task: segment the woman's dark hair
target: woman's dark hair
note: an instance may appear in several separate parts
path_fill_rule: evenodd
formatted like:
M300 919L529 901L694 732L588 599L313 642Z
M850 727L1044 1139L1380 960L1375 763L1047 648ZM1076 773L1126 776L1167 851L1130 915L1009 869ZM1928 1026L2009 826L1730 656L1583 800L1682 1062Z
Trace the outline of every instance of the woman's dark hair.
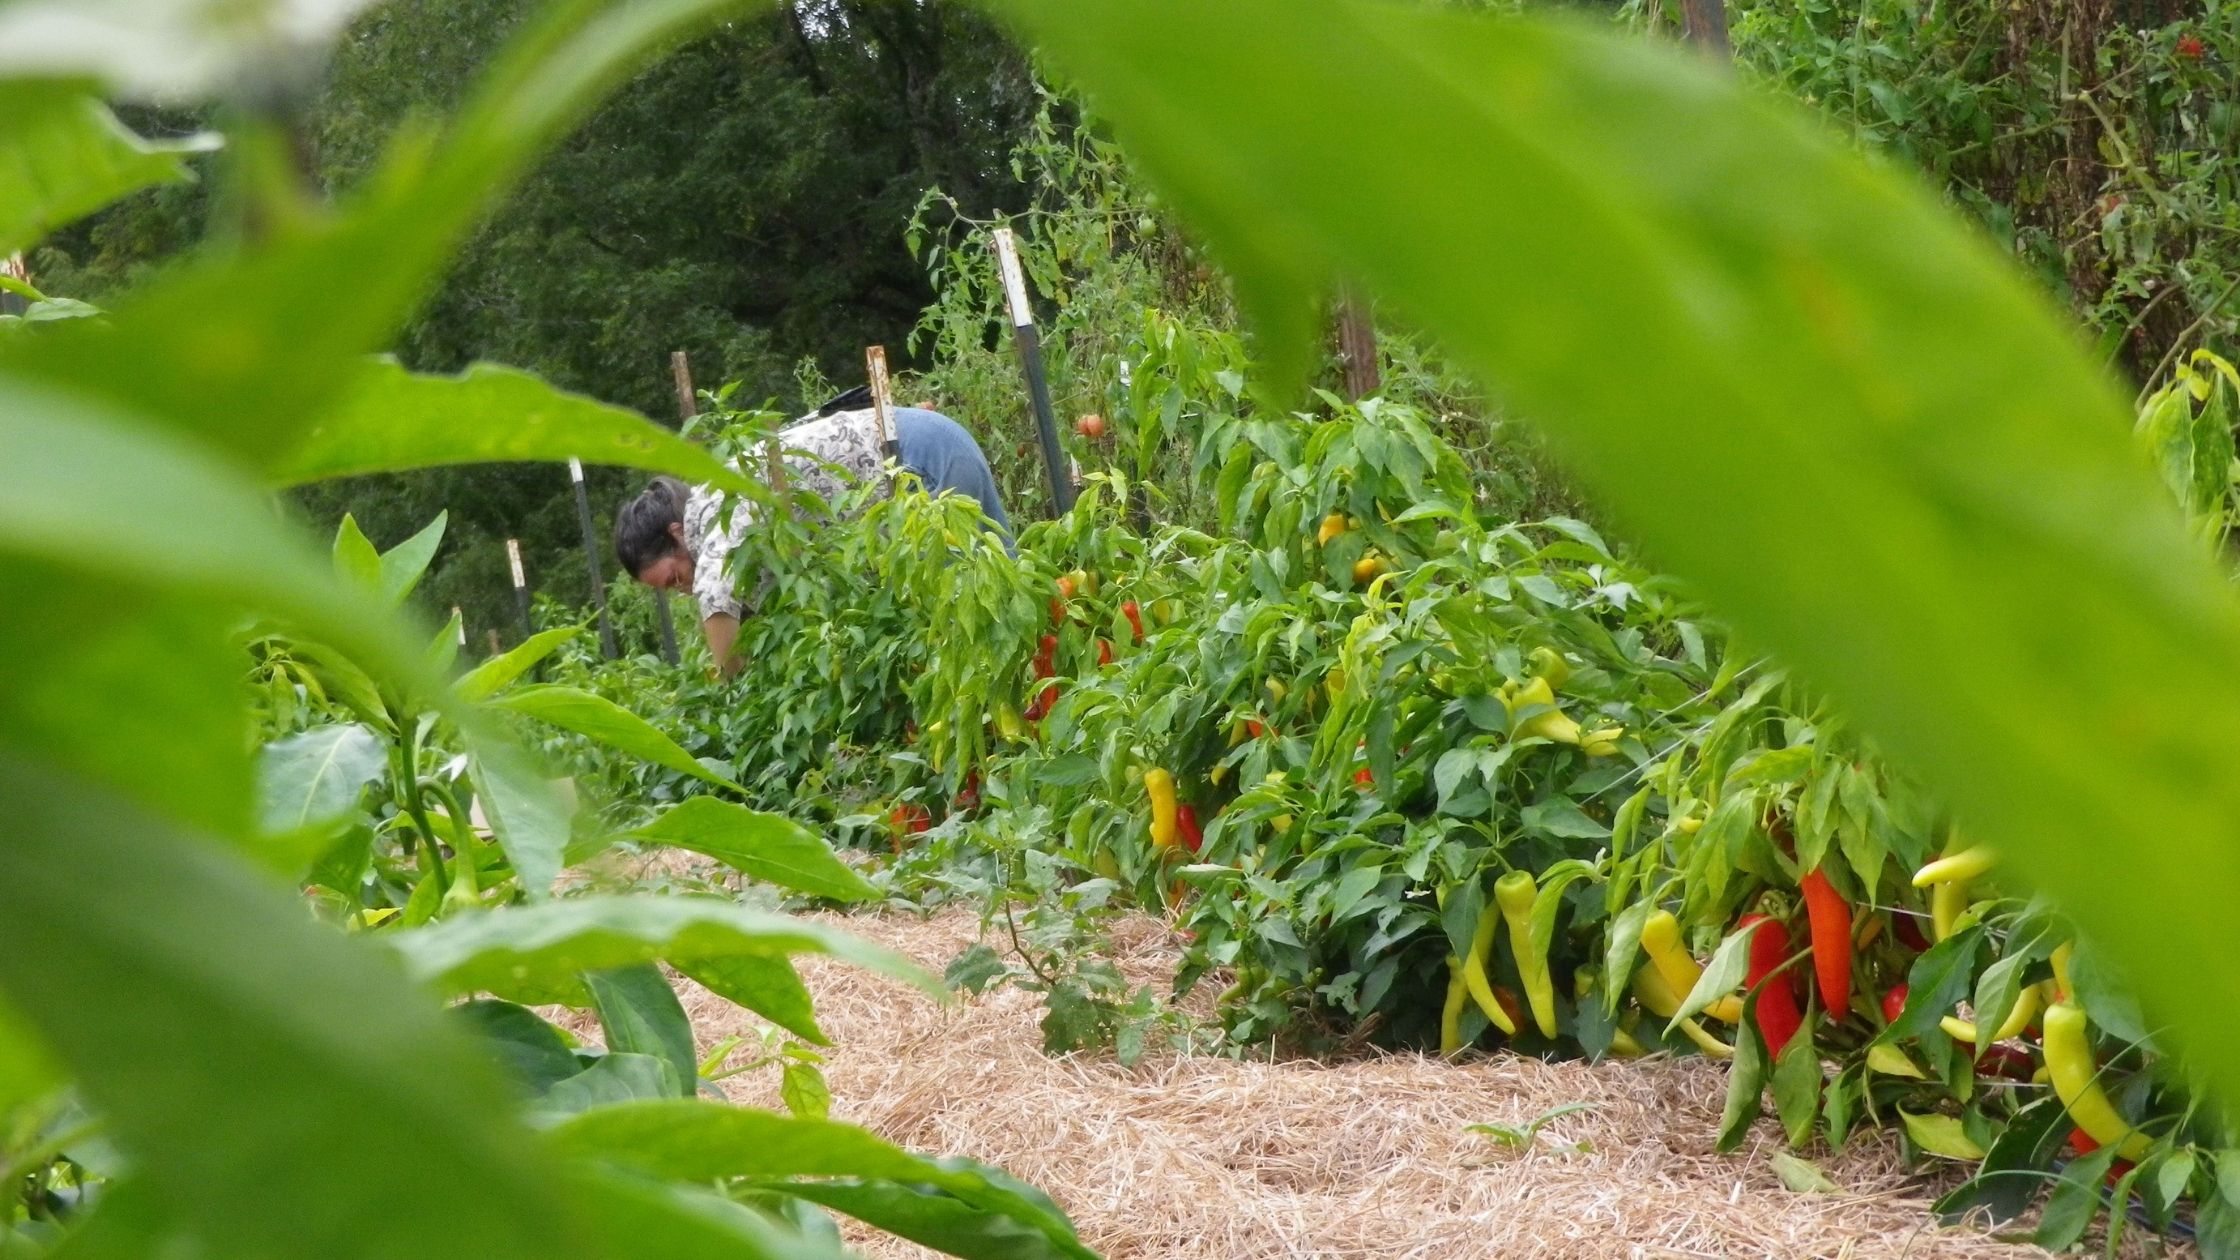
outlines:
M655 562L679 549L678 541L669 533L670 526L681 522L690 490L680 479L668 476L656 476L638 496L616 513L614 538L616 555L624 570L634 578Z

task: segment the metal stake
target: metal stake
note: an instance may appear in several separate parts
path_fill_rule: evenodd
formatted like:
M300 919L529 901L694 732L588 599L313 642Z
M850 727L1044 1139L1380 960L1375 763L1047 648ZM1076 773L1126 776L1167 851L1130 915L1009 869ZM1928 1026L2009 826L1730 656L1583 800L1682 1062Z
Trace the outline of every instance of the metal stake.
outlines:
M583 466L580 459L571 457L568 462L573 492L582 533L591 593L596 610L602 657L611 660L617 655L617 644L608 609L601 556Z
M529 593L518 539L508 538L506 544L524 642L534 634Z
M1022 365L1042 447L1051 491L1054 517L1070 511L1076 498L1060 443L1038 334L1011 228L998 228L994 234L994 244L1014 330L1015 344Z

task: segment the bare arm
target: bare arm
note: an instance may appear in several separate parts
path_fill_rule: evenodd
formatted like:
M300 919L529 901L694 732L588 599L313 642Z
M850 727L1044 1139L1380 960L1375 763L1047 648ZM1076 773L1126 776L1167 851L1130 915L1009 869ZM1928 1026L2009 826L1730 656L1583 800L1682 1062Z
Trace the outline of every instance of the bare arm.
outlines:
M703 633L716 664L718 676L725 679L733 677L743 664L734 651L740 624L738 617L718 613L705 618L702 623Z

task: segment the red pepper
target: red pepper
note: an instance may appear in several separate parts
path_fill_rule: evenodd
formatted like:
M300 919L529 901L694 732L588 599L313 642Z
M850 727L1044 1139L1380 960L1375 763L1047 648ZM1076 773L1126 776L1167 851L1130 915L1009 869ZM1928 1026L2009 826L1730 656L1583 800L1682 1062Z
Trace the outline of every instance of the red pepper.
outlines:
M1922 932L1915 916L1907 913L1897 913L1892 916L1894 921L1894 933L1899 941L1916 952L1926 952L1932 944Z
M1849 1012L1852 987L1852 959L1853 917L1851 908L1821 870L1816 869L1802 878L1801 889L1807 910L1818 987L1823 1006L1831 1020L1842 1020Z
M1888 990L1882 998L1881 1009L1886 1024L1894 1024L1903 1013L1909 994L1909 985L1900 983Z
M1048 678L1054 675L1055 658L1059 643L1057 636L1053 634L1047 634L1041 637L1033 665L1035 678Z
M1979 1075L1989 1075L2016 1081L2029 1081L2039 1065L2028 1053L2011 1045L1995 1044L1982 1049L1976 1060L1976 1069Z
M1354 772L1353 781L1357 790L1366 791L1373 789L1373 775L1371 769L1365 766L1359 768Z
M1099 638L1099 646L1098 661L1100 666L1108 666L1112 664L1114 659L1112 648L1109 641Z
M1262 723L1256 720L1248 719L1245 724L1249 738L1258 739L1264 734L1265 729Z
M1133 629L1134 641L1138 643L1143 642L1145 635L1141 619L1139 605L1135 600L1122 603L1121 610L1125 618L1130 622Z
M1739 921L1738 930L1751 933L1747 985L1758 992L1756 1010L1758 1027L1772 1055L1777 1056L1802 1025L1793 972L1774 973L1776 968L1790 957L1792 951L1788 933L1778 921L1763 915L1747 915Z
M1177 806L1177 830L1183 843L1192 854L1202 851L1203 835L1197 820L1194 807L1186 802Z
M2086 1156L2100 1148L2101 1144L2080 1128L2072 1128L2068 1141L2071 1150L2079 1156ZM2119 1158L2113 1161L2107 1174L2107 1183L2112 1186L2118 1183L2134 1166L2131 1162Z

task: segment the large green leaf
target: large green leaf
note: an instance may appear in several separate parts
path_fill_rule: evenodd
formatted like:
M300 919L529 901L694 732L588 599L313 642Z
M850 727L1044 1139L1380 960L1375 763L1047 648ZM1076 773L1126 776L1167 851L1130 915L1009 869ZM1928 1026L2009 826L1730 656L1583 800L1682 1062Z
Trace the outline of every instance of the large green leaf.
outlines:
M671 1069L671 1086L667 1096L688 1096L696 1090L699 1078L693 1027L679 1000L660 968L650 962L586 973L582 979L603 1030L608 1052L653 1056Z
M352 811L363 789L386 773L388 751L374 732L359 724L335 724L315 728L271 742L260 751L258 765L258 823L266 832L287 832L328 821Z
M710 856L748 875L785 888L835 900L854 902L875 898L878 892L857 870L839 859L830 846L802 825L785 816L757 811L708 797L694 797L680 803L634 835Z
M367 354L381 348L422 296L451 250L493 200L526 171L536 156L638 68L645 58L751 0L646 0L629 4L569 0L540 16L514 39L432 157L421 144L402 145L388 167L368 177L350 213L305 223L258 248L184 264L117 305L106 321L76 321L31 347L0 347L0 369L17 368L118 400L153 418L193 431L260 468L284 467L310 423L350 394ZM19 4L0 13L34 12L55 21L68 4ZM393 466L415 466L407 451L397 448L380 453ZM316 10L323 0L296 0Z
M495 739L476 739L468 773L485 819L525 891L534 900L548 896L562 866L571 827L569 807L540 770L522 750Z
M62 1084L61 1072L50 1053L23 1019L0 1000L0 1115L7 1115L15 1108L39 1097Z
M722 958L706 958L677 964L678 970L712 992L769 1020L774 1024L815 1045L831 1044L815 1021L813 1000L790 958L748 954Z
M493 999L479 999L449 1007L448 1017L464 1025L492 1055L501 1068L531 1096L542 1093L561 1081L578 1074L584 1067L556 1029L525 1006Z
M485 660L458 680L456 690L461 698L472 701L485 700L521 677L565 643L583 632L581 626L565 626L537 633L505 653Z
M306 919L283 886L261 882L235 857L52 767L0 756L0 987L67 1063L170 1215L200 1236L209 1253L243 1257L543 1257L569 1250L576 1216L549 1160L490 1105L501 1086L491 1067L377 956Z
M442 465L521 461L563 462L572 457L589 464L620 464L744 490L749 483L702 449L630 411L559 389L528 373L494 364L477 364L454 376L419 375L383 357L360 369L349 393L308 428L294 449L268 472L277 483L286 484Z
M1913 180L1861 160L1803 114L1683 54L1576 25L1327 0L1068 0L996 0L1096 101L1143 164L1246 277L1239 290L1277 333L1301 336L1298 300L1340 274L1359 280L1436 336L1552 436L1582 480L1662 563L1697 581L1719 609L1836 698L2127 965L2149 1003L2240 1092L2240 975L2194 964L2221 953L2228 907L2240 898L2240 768L2225 751L2240 742L2240 604L2186 531L2130 441L2127 408L2046 299Z
M739 1178L844 1177L931 1187L978 1212L1000 1215L1029 1226L1042 1236L1042 1251L1001 1253L1094 1257L1076 1238L1070 1222L1052 1201L1008 1177L959 1160L926 1160L852 1125L704 1103L633 1103L586 1113L555 1127L552 1137L562 1150L670 1179L696 1181Z
M789 1195L856 1218L896 1236L940 1252L974 1260L1047 1260L1084 1254L1079 1248L1058 1242L1033 1225L1010 1216L987 1211L955 1195L923 1184L849 1179L811 1182L759 1183L757 1187Z
M149 186L191 178L185 156L216 147L215 137L197 136L175 141L150 142L127 130L103 104L62 82L0 81L0 256L24 249L54 230L123 196Z
M347 648L408 691L439 691L417 645L369 592L346 587L312 548L273 515L264 489L190 444L75 396L0 375L0 644L24 679L0 697L0 739L64 762L175 816L231 835L243 830L249 818L251 777L238 683L244 662L225 642L241 608L254 606Z
M647 897L587 896L454 918L414 930L387 935L414 975L451 993L483 992L525 1003L588 1003L578 973L664 960L684 969L699 961L745 955L788 957L798 954L824 954L908 981L933 996L943 993L939 980L901 956L815 922L751 909L715 898L687 896Z
M597 694L564 686L539 686L516 690L492 702L496 706L585 736L639 758L717 785L743 791L735 782L704 767L693 756L644 719Z
M230 835L246 830L252 813L252 736L239 704L243 659L233 636L234 615L210 601L89 580L65 566L21 562L0 554L0 657L8 661L8 682L0 688L0 741L64 765L171 817Z

